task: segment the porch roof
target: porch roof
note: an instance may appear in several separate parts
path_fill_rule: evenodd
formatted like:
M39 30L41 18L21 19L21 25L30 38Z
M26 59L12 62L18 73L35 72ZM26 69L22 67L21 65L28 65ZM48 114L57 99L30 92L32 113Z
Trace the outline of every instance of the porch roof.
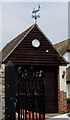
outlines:
M5 61L13 52L18 46L18 45L22 44L21 43L34 28L35 28L40 32L40 36L41 34L45 40L48 41L49 45L53 48L54 51L56 51L56 56L58 60L60 58L61 63L60 61L59 65L67 65L68 62L64 59L60 53L56 48L56 46L55 48L51 42L41 30L37 24L34 24L31 26L19 35L11 41L4 47L0 53L0 62L5 62ZM33 34L32 33L32 35L33 35ZM47 46L46 45L46 47L47 47ZM47 62L47 64L48 64L48 63Z

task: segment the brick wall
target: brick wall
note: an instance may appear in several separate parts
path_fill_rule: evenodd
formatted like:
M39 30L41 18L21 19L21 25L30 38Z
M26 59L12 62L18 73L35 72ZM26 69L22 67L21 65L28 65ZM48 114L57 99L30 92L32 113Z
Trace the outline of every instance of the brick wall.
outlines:
M63 91L60 91L60 76L59 78L60 74L58 72L58 111L59 113L63 113L67 111L67 93Z
M67 111L67 97L66 92L62 91L59 91L59 113L63 113Z

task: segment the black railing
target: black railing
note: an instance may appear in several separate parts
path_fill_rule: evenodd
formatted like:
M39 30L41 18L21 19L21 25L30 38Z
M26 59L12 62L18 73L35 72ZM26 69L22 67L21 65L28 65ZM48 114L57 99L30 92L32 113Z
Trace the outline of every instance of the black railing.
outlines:
M45 102L45 98L44 95L45 97L44 83L44 79L43 72L42 70L38 70L33 67L29 67L26 69L23 68L25 67L19 67L18 70L18 74L17 89L17 108L18 120L20 120L20 116L21 116L21 120L24 118L24 119L28 119L30 120L30 119L34 120L34 119L38 120L39 119L44 120L45 116L45 107L44 109L45 105L44 106Z
M15 65L11 62L13 61L9 61L7 65L6 66L6 81L5 86L6 84L5 91L5 119L8 120L45 120L45 92L44 77L43 70L40 69L34 66L24 66L18 67L17 71L15 71ZM17 74L17 78L16 76Z

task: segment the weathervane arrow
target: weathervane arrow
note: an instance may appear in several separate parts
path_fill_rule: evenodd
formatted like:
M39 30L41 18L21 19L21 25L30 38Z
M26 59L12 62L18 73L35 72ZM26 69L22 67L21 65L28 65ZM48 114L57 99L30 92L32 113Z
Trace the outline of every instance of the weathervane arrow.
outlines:
M40 16L41 15L37 14L40 10L40 5L38 5L38 9L33 8L35 9L32 11L32 18L36 19L35 20L35 25L37 21L37 18L40 18Z

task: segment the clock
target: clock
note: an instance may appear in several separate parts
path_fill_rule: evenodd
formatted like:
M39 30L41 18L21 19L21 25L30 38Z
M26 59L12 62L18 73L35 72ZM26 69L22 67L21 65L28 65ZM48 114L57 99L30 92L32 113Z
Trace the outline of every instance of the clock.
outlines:
M35 38L32 42L32 46L37 48L38 47L40 46L40 41L36 39Z

